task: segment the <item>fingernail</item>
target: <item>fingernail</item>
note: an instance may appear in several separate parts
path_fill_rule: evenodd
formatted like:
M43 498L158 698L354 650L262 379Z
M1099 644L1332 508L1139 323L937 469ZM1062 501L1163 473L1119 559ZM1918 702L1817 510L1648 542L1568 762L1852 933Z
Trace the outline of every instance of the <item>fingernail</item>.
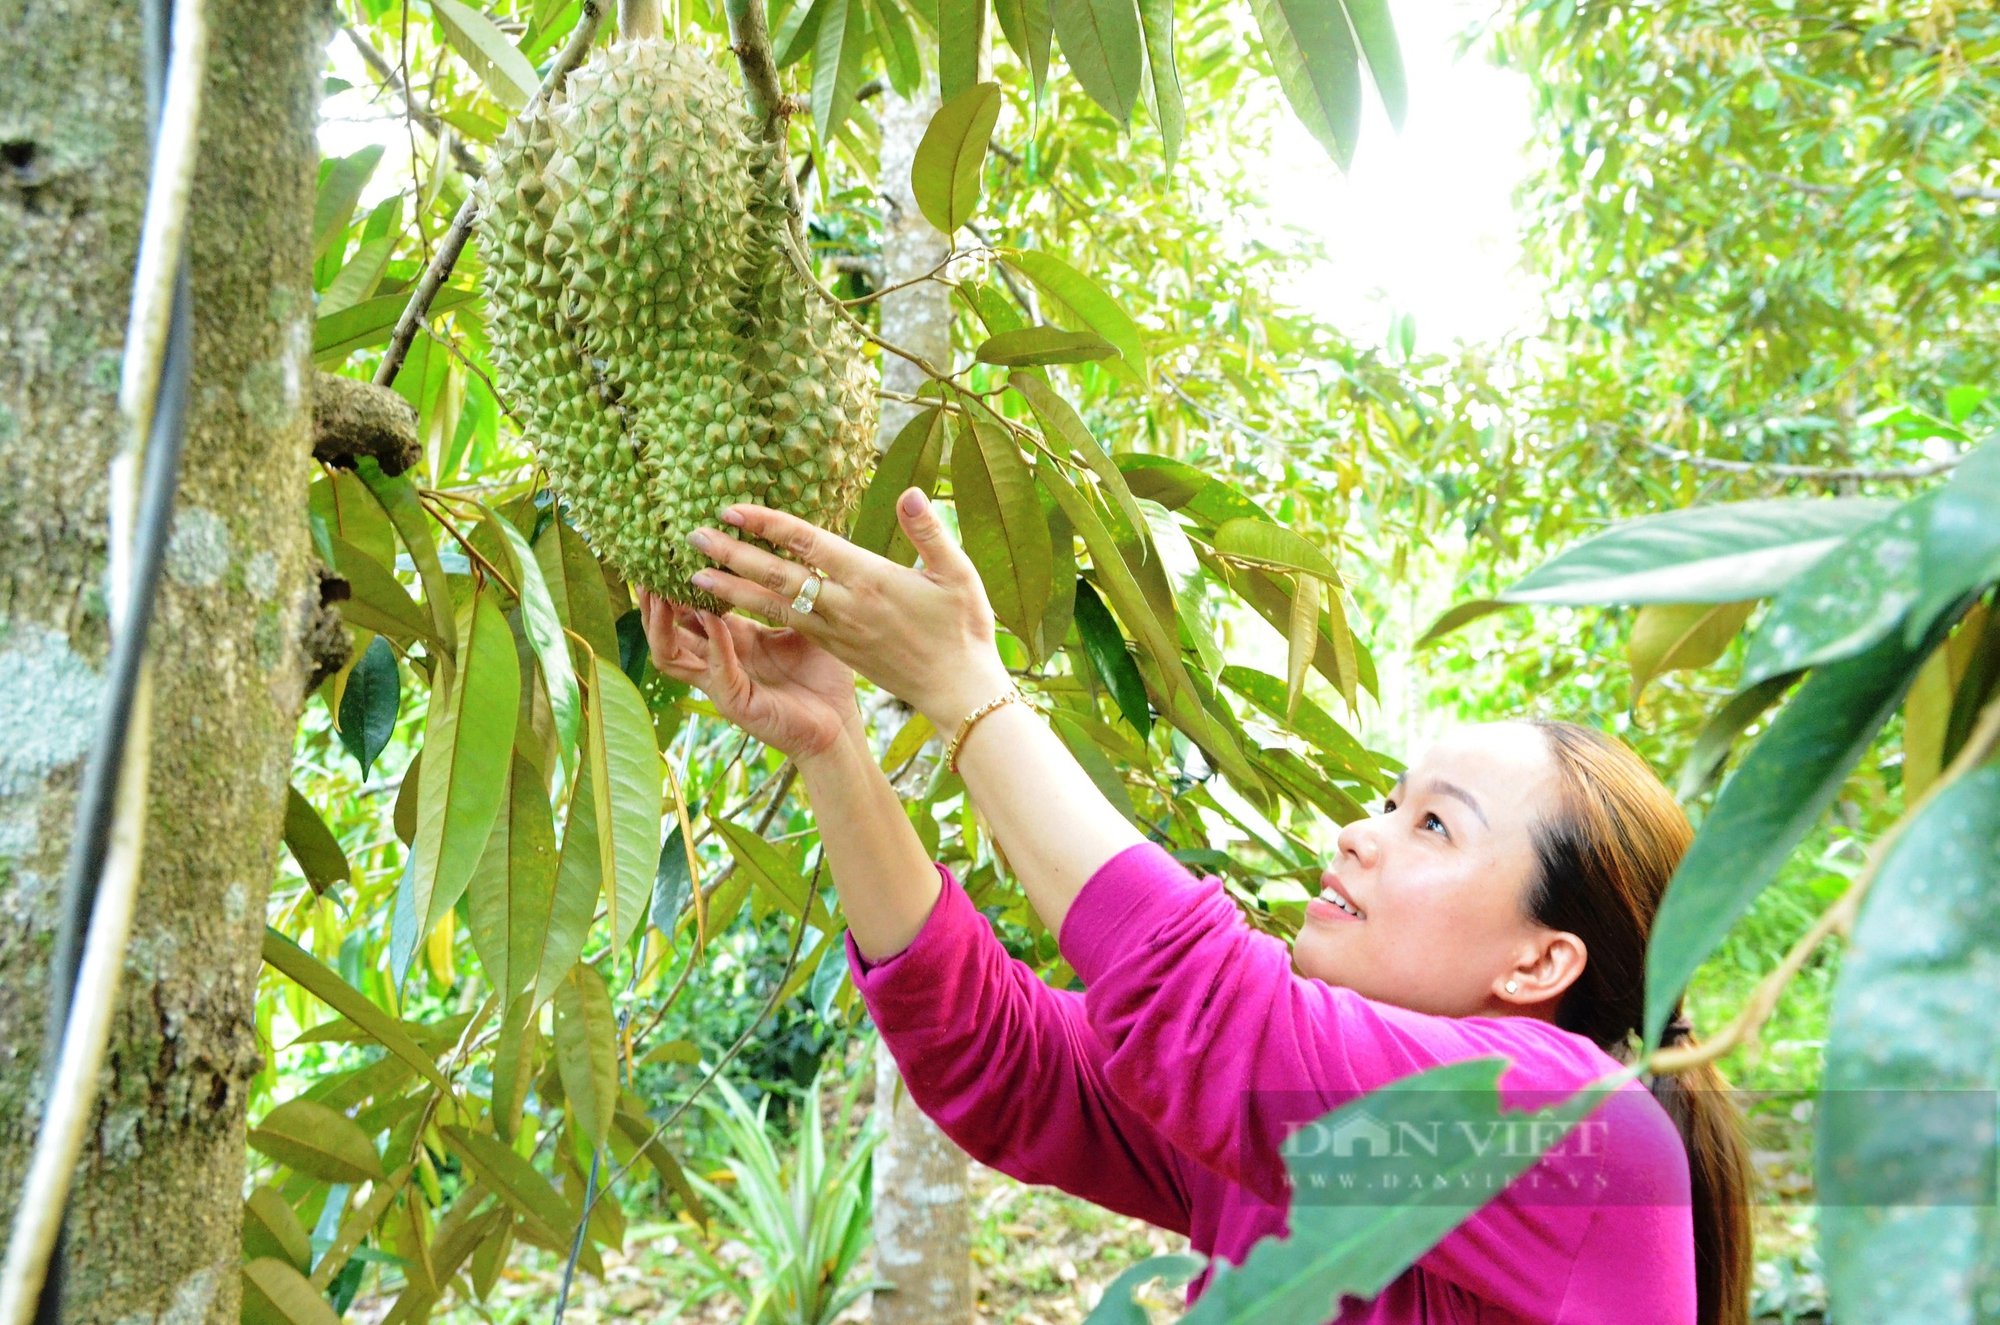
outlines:
M733 526L743 526L745 519L743 512L732 506L724 511L721 518L727 523Z
M692 578L692 582L695 586L707 589L714 585L716 578L711 572L703 571L695 574Z
M901 500L901 507L904 514L914 516L920 513L923 503L923 498L920 491L913 489L904 494Z
M709 544L709 534L704 530L697 529L689 534L687 538L688 543L698 549L705 550Z

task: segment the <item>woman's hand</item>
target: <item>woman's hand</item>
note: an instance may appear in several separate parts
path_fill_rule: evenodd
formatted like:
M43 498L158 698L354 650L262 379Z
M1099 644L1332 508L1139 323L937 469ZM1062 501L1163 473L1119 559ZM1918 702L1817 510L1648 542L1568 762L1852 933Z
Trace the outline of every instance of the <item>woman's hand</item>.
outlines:
M756 505L731 506L722 518L790 554L790 561L708 528L693 532L689 542L722 568L700 571L694 582L715 597L804 636L928 717L940 731L951 732L968 713L1012 685L996 649L993 613L975 567L948 535L919 488L903 492L896 509L902 529L922 558L921 566L907 569L797 517ZM789 606L808 577L808 566L827 574L810 613Z
M801 765L826 752L848 736L860 739L861 725L851 668L796 631L771 629L743 619L724 617L669 602L642 588L636 595L654 663L663 674L702 689L723 716Z

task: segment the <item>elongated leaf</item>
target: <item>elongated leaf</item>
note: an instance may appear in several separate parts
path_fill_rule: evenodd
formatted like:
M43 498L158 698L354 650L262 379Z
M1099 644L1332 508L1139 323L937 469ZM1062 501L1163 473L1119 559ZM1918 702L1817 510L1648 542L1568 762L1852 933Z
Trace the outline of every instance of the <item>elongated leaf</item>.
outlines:
M1018 371L1009 375L1009 383L1029 404L1045 433L1045 440L1062 442L1085 463L1100 480L1101 488L1135 536L1149 527L1122 470L1094 437L1069 402L1052 388L1044 375ZM1148 549L1142 541L1137 549L1142 558Z
M1143 57L1141 33L1135 0L1051 0L1054 32L1071 69L1084 91L1122 125L1127 124L1139 90Z
M316 894L324 894L327 888L351 882L351 868L337 840L311 805L293 785L289 787L282 840Z
M414 859L411 918L417 922L416 938L421 942L465 891L507 797L509 768L518 714L521 679L511 634L490 592L481 589L468 604L459 666L440 659L427 716Z
M1300 121L1344 172L1350 167L1359 129L1361 89L1356 46L1341 5L1313 0L1251 0L1265 49L1281 88Z
M255 1188L245 1202L243 1247L245 1259L272 1257L284 1261L302 1272L310 1268L312 1251L310 1238L292 1207L275 1188L268 1184Z
M392 568L396 561L396 538L394 528L380 504L355 472L344 469L336 469L313 482L309 491L309 502L312 512L324 520L327 533L345 540L383 568ZM329 568L335 565L330 547L325 554Z
M1210 530L1235 519L1269 520L1256 503L1236 488L1172 457L1123 451L1115 457L1118 470L1135 496L1154 501L1173 510L1184 511Z
M1083 1325L1149 1325L1151 1316L1132 1298L1139 1288L1156 1280L1169 1287L1180 1285L1198 1274L1206 1262L1199 1253L1155 1254L1121 1272L1104 1290L1097 1305L1084 1320Z
M1185 1325L1216 1325L1225 1321L1320 1321L1344 1296L1371 1298L1562 1139L1601 1104L1620 1076L1593 1084L1556 1106L1526 1113L1504 1107L1497 1083L1507 1060L1481 1057L1407 1076L1311 1123L1314 1135L1338 1136L1344 1126L1359 1122L1398 1136L1446 1136L1450 1139L1400 1183L1386 1183L1365 1201L1337 1199L1301 1201L1293 1206L1289 1236L1261 1238L1237 1266L1222 1261L1195 1306L1181 1318ZM1296 1191L1332 1189L1354 1162L1331 1144L1312 1151L1303 1144L1287 1148L1286 1164ZM1493 1135L1532 1117L1532 1143L1494 1146Z
M1079 580L1075 533L1064 513L1044 491L1037 494L1048 527L1051 552L1051 591L1029 649L1034 664L1040 666L1053 656L1069 635L1074 612L1076 586Z
M401 640L438 641L434 623L386 568L335 535L330 538L335 572L349 582L349 596L338 603L343 619L351 624Z
M344 748L357 760L364 780L393 734L400 708L401 678L393 649L378 636L371 641L349 676L339 704L339 736Z
M775 59L781 69L789 67L814 49L824 8L820 0L800 0L789 8L774 30L772 43Z
M717 820L716 827L724 838L740 872L746 874L756 886L794 918L804 915L816 928L830 932L834 927L824 905L815 894L811 883L774 845L737 823ZM811 911L806 911L810 898Z
M902 492L915 485L928 497L934 496L946 430L944 412L934 407L919 412L903 427L879 461L853 521L851 542L905 566L913 565L917 555L914 548L902 534L894 509Z
M1509 588L1501 597L1507 603L1617 604L1727 602L1770 597L1856 531L1890 513L1895 504L1868 498L1751 501L1701 507L1627 521L1561 552Z
M516 749L511 756L505 800L469 882L468 908L472 943L496 995L504 1005L535 985L548 944L559 939L551 931L557 856L553 817L544 785L533 764Z
M1693 974L1770 881L1793 848L1818 819L1902 697L1930 648L1906 649L1898 632L1856 657L1813 672L1728 780L1665 890L1648 949L1644 1043L1653 1044Z
M1011 434L977 418L958 432L952 463L953 492L965 551L979 572L997 619L1020 639L1032 643L1051 591L1052 554L1048 526L1035 493L1034 481Z
M513 110L520 110L533 96L541 82L530 62L486 15L457 0L431 0L432 11L443 27L447 42L466 60L494 98Z
M1053 27L1051 0L994 0L994 9L1006 41L1030 70L1033 96L1038 102L1046 82Z
M276 1258L257 1258L242 1265L242 1320L248 1325L339 1325L339 1317L328 1302L296 1268Z
M1134 381L1143 381L1149 372L1149 360L1143 336L1136 323L1120 304L1097 283L1061 259L1040 250L1009 250L1002 250L1002 260L1027 276L1037 287L1073 312L1088 328L1116 347Z
M1720 657L1756 605L1751 601L1717 604L1647 604L1638 611L1628 642L1628 663L1632 671L1632 706L1636 707L1645 686L1653 677L1670 670L1694 669L1710 665Z
M407 292L371 297L346 308L318 316L314 323L312 355L316 365L323 368L333 367L355 351L386 343L409 300ZM429 305L429 312L434 315L452 310L474 299L478 292L470 287L449 285L441 287Z
M393 255L397 239L392 236L367 241L360 245L328 286L317 306L316 316L327 316L353 306L372 296L381 280Z
M365 1132L351 1119L339 1111L307 1099L294 1099L271 1110L247 1136L251 1147L299 1172L331 1182L357 1183L386 1176L379 1157Z
M1095 361L1110 358L1118 353L1117 347L1094 333L1069 331L1047 326L1033 326L991 336L978 347L975 356L979 361L1006 366L1044 365Z
M551 997L558 983L581 953L605 876L592 771L587 747L583 764L573 782L558 861L556 884L550 898L551 914L537 968L535 1002ZM591 724L586 721L586 748L591 739Z
M1151 732L1152 716L1144 685L1116 623L1095 590L1087 583L1079 582L1076 592L1075 623L1088 661L1099 679L1111 693L1118 709L1143 739Z
M645 701L629 678L621 671L593 655L590 666L591 700L587 759L603 869L602 878L614 951L623 947L644 920L656 868L664 800L664 768Z
M1923 586L1905 627L1906 639L1913 640L1966 591L2000 578L2000 434L1995 434L1964 459L1943 489L1937 492L1925 525L1918 582Z
M391 1054L403 1060L447 1095L451 1089L432 1057L419 1048L396 1019L354 989L312 955L285 936L267 927L262 950L263 960L365 1030Z
M523 628L542 671L562 751L574 750L580 734L582 719L581 695L561 622L552 595L531 547L511 521L488 509L485 521L502 534L512 554L512 568L517 572Z
M1341 0L1391 124L1401 130L1407 111L1407 92L1404 70L1387 0Z
M1317 643L1320 584L1310 577L1301 575L1294 581L1292 613L1288 634L1285 719L1290 722L1297 708Z
M818 23L810 100L815 128L822 143L830 144L852 110L858 85L865 22L860 0L817 0L816 8L822 10Z
M1905 620L1919 592L1920 550L1936 492L1906 502L1884 518L1857 531L1784 587L1774 601L1747 649L1739 685L1749 687L1771 676L1799 671L1860 652Z
M1174 48L1172 0L1138 0L1138 9L1143 33L1156 117L1162 134L1166 169L1172 171L1185 135L1186 114Z
M1992 937L2000 931L2000 765L1990 764L1964 775L1918 809L1885 855L1857 921L1836 991L1815 1142L1821 1195L1820 1236L1832 1306L1842 1320L1978 1321L2000 1294L2000 1214L1994 1207L1995 1092L2000 1091L2000 1033L1990 1012L2000 999L2000 964L1993 960Z
M492 1069L491 1101L493 1126L501 1140L511 1144L517 1134L535 1072L540 1030L536 994L531 991L514 997L503 1016L500 1039L495 1048Z
M480 1181L497 1193L538 1237L552 1242L564 1239L574 1230L579 1218L578 1209L553 1187L549 1180L516 1152L493 1137L454 1124L441 1129L449 1145L479 1177Z
M1676 794L1682 801L1690 801L1707 790L1718 776L1736 738L1776 702L1797 678L1789 676L1770 679L1737 694L1705 722L1684 762L1676 782Z
M1283 570L1296 571L1319 578L1330 586L1338 587L1342 582L1333 563L1315 543L1282 526L1259 519L1229 520L1215 530L1211 540L1216 552L1229 557Z
M894 92L907 99L914 99L922 85L923 71L915 32L908 16L899 0L871 0L871 12L885 71Z
M459 640L453 598L440 561L429 519L424 513L413 484L407 475L386 476L372 458L365 458L359 463L357 472L384 509L417 570L435 635L449 652L456 653Z
M914 155L911 174L912 192L924 216L941 232L949 237L974 214L980 195L982 170L1001 101L998 83L977 83L942 106L932 118Z
M534 542L536 558L562 624L582 640L580 644L572 641L574 649L592 651L603 657L618 659L618 642L605 579L594 553L564 517L556 516ZM587 661L581 652L572 652L580 673Z
M617 1100L617 1057L618 1025L608 989L598 971L586 964L577 964L555 990L554 1053L572 1125L585 1157L607 1138Z
M941 99L947 102L955 100L976 83L984 40L986 0L937 0L938 61Z
M329 162L317 187L314 210L313 260L317 263L347 231L355 206L385 151L383 145L375 144L363 148L349 156Z

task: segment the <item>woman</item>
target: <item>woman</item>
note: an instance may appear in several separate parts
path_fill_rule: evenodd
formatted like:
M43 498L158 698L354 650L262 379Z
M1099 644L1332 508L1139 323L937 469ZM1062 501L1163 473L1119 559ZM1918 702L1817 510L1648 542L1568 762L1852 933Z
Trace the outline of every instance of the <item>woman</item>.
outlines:
M779 627L684 609L642 592L642 615L659 670L703 689L725 716L794 759L811 802L845 917L850 970L918 1105L974 1157L1024 1181L1049 1184L1188 1236L1195 1249L1239 1263L1256 1239L1285 1231L1290 1194L1281 1150L1297 1125L1398 1078L1465 1058L1504 1055L1503 1103L1545 1105L1617 1070L1640 1020L1646 927L1691 833L1677 803L1625 746L1570 723L1496 723L1455 732L1414 763L1375 817L1346 825L1293 947L1251 929L1212 878L1198 880L1114 809L1012 684L995 647L993 616L976 572L915 488L901 498L897 515L923 565L905 569L798 519L757 506L729 507L723 520L791 554L788 561L711 528L689 540L717 565L695 578L713 596ZM1600 1144L1565 1145L1494 1197L1369 1303L1327 1304L1340 1322L1644 1322L1649 1325L1738 1325L1748 1312L1747 1166L1739 1125L1711 1073L1626 1086L1600 1106ZM1086 990L1055 991L1007 954L947 869L931 862L864 740L851 667L913 706L946 736L969 795Z

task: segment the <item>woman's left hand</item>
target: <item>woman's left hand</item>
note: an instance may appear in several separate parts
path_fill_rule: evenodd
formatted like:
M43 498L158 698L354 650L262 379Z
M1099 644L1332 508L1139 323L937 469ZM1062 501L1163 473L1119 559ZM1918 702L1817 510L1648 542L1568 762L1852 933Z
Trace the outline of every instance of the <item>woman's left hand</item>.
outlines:
M898 499L897 514L901 527L922 559L918 567L906 568L794 516L750 503L729 507L722 518L790 554L790 561L710 528L695 530L689 542L718 566L698 573L694 582L713 596L774 625L793 628L923 714L941 731L949 732L976 707L1002 693L1012 684L996 650L994 616L976 569L947 533L920 489L911 488ZM809 576L808 567L818 567L826 576L809 613L790 606Z

